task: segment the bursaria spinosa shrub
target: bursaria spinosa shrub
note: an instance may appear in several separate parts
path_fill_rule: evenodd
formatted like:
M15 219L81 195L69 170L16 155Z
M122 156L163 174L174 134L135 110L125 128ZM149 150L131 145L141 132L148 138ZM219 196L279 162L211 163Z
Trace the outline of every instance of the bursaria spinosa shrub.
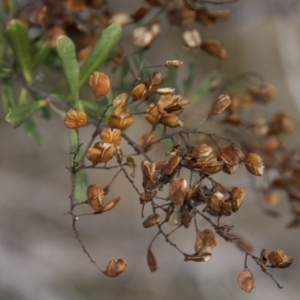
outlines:
M154 237L149 236L145 260L151 272L157 271L159 264L155 253L156 239L160 236L182 256L182 261L206 264L212 259L214 251L219 251L218 240L223 239L238 246L245 254L244 265L237 277L238 284L245 292L251 292L254 286L254 270L250 270L246 261L251 258L265 274L280 288L282 287L268 270L274 268L288 268L294 260L281 249L262 250L255 255L247 237L236 235L232 226L222 225L220 221L225 217L239 213L248 196L243 188L235 185L233 181L220 180L215 175L223 172L232 175L244 167L251 176L265 177L264 185L255 185L269 208L274 210L279 200L277 189L283 190L290 204L293 218L288 227L300 227L300 158L298 150L289 151L285 145L285 135L293 131L292 121L288 114L279 111L270 120L263 116L253 119L245 112L250 109L259 109L263 105L270 105L276 94L274 86L265 82L261 75L253 72L246 72L228 80L224 79L222 64L229 54L225 48L226 41L219 41L212 38L203 41L201 33L208 26L212 26L217 22L225 22L230 16L230 11L222 10L222 4L236 1L213 2L216 9L207 8L208 1L193 0L177 1L152 0L145 1L130 14L111 11L109 1L77 0L58 1L46 0L39 3L29 2L22 7L13 6L11 1L2 1L2 23L0 39L0 70L2 99L7 121L15 127L22 126L33 141L40 145L42 138L32 116L37 113L46 120L56 113L62 117L61 125L70 130L70 163L68 169L71 175L69 205L65 214L71 218L71 225L79 245L90 260L105 276L114 277L122 274L131 263L122 258L112 258L104 269L89 253L88 246L81 238L78 225L91 215L118 214L119 201L128 201L120 196L114 199L109 196L118 175L122 176L130 183L137 206L141 207L142 220L141 224L145 229L155 227L157 231ZM184 81L184 92L178 85L177 75L186 67L184 62L170 53L170 58L155 65L148 62L145 54L157 46L158 37L169 33L161 25L162 21L167 21L168 25L180 29L172 34L181 36L183 48L175 52L187 51L193 55L200 53L214 57L217 62L217 68L203 79L196 90L192 89L193 82L197 79L192 69L188 69L188 76ZM59 68L69 87L58 92L39 88L39 75L43 71L42 66L48 68ZM172 234L179 230L189 230L194 232L195 242L188 254L172 241ZM139 117L143 116L144 134L138 138L133 135L131 128ZM97 169L103 181L89 183L87 175L91 169ZM91 138L87 143L81 143L81 130L83 126L90 128ZM159 157L152 157L151 152L158 144L165 146L165 152ZM202 110L198 103L204 95L211 100L209 107ZM130 28L131 44L124 44L123 28ZM204 125L211 122L220 127L216 132L206 131ZM247 87L234 93L234 87L242 80L247 82ZM90 99L83 99L82 87L87 87L92 91ZM90 205L90 213L80 212L83 204ZM115 174L107 181L107 170L114 170ZM152 213L145 216L144 207L151 207ZM122 141L128 144L130 151L122 149ZM206 226L199 228L198 220L205 220ZM140 186L136 181L137 173L143 179ZM192 110L199 111L200 118L192 114ZM248 133L237 136L237 129ZM118 84L115 74L122 78ZM110 65L111 73L103 64Z

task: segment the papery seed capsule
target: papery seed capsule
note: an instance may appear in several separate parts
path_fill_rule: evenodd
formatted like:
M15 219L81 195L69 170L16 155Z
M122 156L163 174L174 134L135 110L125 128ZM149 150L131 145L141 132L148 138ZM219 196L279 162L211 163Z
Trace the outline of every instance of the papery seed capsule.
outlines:
M222 113L231 103L231 100L229 96L227 95L220 95L215 103L212 105L210 113L214 115L218 115Z
M106 162L112 159L114 155L115 151L115 148L113 144L103 143L104 142L99 142L97 143L96 143L90 147L86 155L86 156L89 160L95 164Z
M100 136L101 140L105 143L114 144L112 145L119 146L121 142L121 130L117 129L105 128L101 131Z
M293 262L293 258L285 254L283 250L279 249L278 250L270 252L268 255L268 258L271 263L273 267L278 268L288 268Z
M88 119L86 113L83 111L69 110L66 114L64 122L65 126L70 129L76 129L81 127L87 124Z
M110 88L110 80L108 76L106 74L98 72L93 72L90 77L89 81L89 85L93 91L96 97L97 98L98 98L107 94Z
M253 153L248 153L245 159L245 165L248 171L254 175L257 176L262 176L264 172L264 167L262 159L258 155Z
M218 58L223 59L227 58L228 55L226 50L219 41L215 40L205 40L207 41L203 41L201 47L207 53L217 57Z
M113 115L115 114L109 116L108 123L111 127L116 128L121 130L125 130L126 129L132 125L134 120L132 114L128 112L122 112L119 116Z
M112 209L118 204L121 199L122 198L118 197L114 199L109 202L102 208L102 212L106 212Z
M246 269L239 274L237 280L240 287L240 288L244 290L245 292L250 293L254 286L254 278L252 273L246 268Z
M93 185L88 186L87 191L87 201L88 203L95 211L100 212L102 211L104 204L104 191L101 185L95 184L91 184Z
M114 259L109 262L109 263L104 274L110 277L115 277L119 275L126 270L127 262L123 259Z
M160 220L160 215L155 213L156 214L152 214L149 216L147 218L143 223L143 227L145 228L149 228L157 224Z
M147 261L149 268L152 274L154 272L158 269L157 261L155 256L152 250L150 249L148 249L147 256Z
M138 100L142 99L146 94L147 90L146 89L146 85L143 83L142 83L138 85L134 87L134 88L131 93L131 95L135 101Z
M115 98L113 102L113 114L116 116L120 116L123 111L124 113L125 107L126 109L128 95L126 93L122 93Z
M201 39L199 31L196 29L190 29L192 30L188 30L184 31L182 36L184 42L187 47L193 49L197 49L200 47L201 43Z
M152 125L154 126L158 124L159 122L160 117L160 113L158 111L158 107L152 103L146 108L146 110L145 117L148 122Z
M164 66L172 69L181 67L183 64L183 62L178 60L169 60L165 62Z

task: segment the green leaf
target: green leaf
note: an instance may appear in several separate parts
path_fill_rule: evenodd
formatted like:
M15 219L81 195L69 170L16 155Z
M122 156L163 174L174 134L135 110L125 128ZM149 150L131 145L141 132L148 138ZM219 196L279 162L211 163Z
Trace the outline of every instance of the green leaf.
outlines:
M98 70L101 65L106 61L118 43L121 37L121 27L118 23L114 23L104 29L100 37L96 43L81 69L80 76L80 82L79 86L81 87L88 81L90 76L94 71Z
M27 134L29 138L39 146L41 146L43 142L43 140L34 122L30 117L29 119L24 122L24 127Z
M14 88L13 81L11 78L6 78L8 79L3 79L0 86L1 88L1 95L3 107L5 114L8 114L9 110L15 106L16 105L14 92Z
M13 51L14 57L20 70L24 77L27 82L31 82L32 77L31 72L30 64L29 41L28 32L26 28L20 21L14 19L9 22L5 31L6 36L8 40Z
M209 92L209 88L211 80L212 80L216 73L216 71L215 70L206 75L206 76L194 94L190 99L190 103L193 104L197 102L204 96Z
M45 61L51 50L51 46L49 42L47 42L40 45L39 43L37 46L37 50L33 57L33 69L34 69L39 66L39 65Z
M64 73L71 91L72 99L71 103L73 107L79 110L83 110L79 102L79 68L76 57L76 53L75 46L72 40L66 36L60 36L57 40L56 45L57 51L62 63Z
M24 104L9 108L5 120L10 123L15 127L17 127L23 123L37 110L47 105L47 101L45 100L40 100L36 102L32 102L25 104Z
M88 185L88 180L86 170L81 170L75 174L75 187L74 194L76 199L80 202L81 202L85 201L86 197L86 192ZM80 144L79 138L79 136L77 140L77 132L74 130L70 130L70 152L73 153L77 151L78 147L78 141ZM83 154L83 152L81 148L80 148L76 161L80 160ZM71 153L70 158L70 167L72 167L73 161L73 156Z
M51 111L49 106L45 106L40 109L40 115L43 119L48 120L52 119L51 118ZM42 100L40 98L35 95L37 94L31 93L31 96L34 101L37 101Z

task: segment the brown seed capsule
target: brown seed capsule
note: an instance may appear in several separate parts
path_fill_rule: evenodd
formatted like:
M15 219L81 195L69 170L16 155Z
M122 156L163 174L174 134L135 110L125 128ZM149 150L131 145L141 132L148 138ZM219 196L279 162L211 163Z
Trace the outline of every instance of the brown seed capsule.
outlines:
M84 4L84 0L66 0L64 4L66 9L69 11L74 12L79 12L83 10Z
M114 115L114 114L109 116L108 121L109 126L113 127L111 128L116 128L121 130L125 130L126 129L132 125L134 120L132 114L128 112L123 112L119 115L121 116Z
M195 253L197 254L190 255L186 255L184 259L184 261L188 261L201 262L205 262L209 261L212 256L212 254L210 253L200 253L202 254Z
M95 184L91 184L93 185L88 186L87 191L87 201L88 203L95 211L100 212L102 211L104 204L104 191L101 185Z
M169 60L165 62L164 66L171 69L178 68L182 66L183 64L183 62L178 60Z
M246 269L239 274L237 279L239 287L245 291L245 292L250 293L254 286L254 278L251 272L246 268Z
M162 88L156 89L156 92L161 95L173 95L175 90L176 89L172 88L166 87L167 88Z
M184 31L182 36L184 43L188 48L193 49L197 49L200 47L201 43L201 39L199 31L196 29L190 29L192 30L188 30Z
M107 94L110 88L110 80L108 76L106 74L102 73L96 71L91 74L89 80L89 85L93 91L95 95L96 98L98 98Z
M149 189L153 188L154 184L154 177L155 167L155 163L150 162L147 160L143 160L141 164L141 168L143 176L143 186L145 189Z
M140 196L139 201L140 199L140 204L143 204L149 202L153 200L153 198L155 198L157 194L157 192L158 191L155 190L151 191L151 193L142 193Z
M118 204L121 199L122 198L118 197L114 199L109 202L103 207L102 212L106 212L112 209Z
M223 59L227 58L228 55L226 50L219 41L215 40L205 40L207 41L203 41L201 47L204 51L218 58Z
M293 262L293 258L286 255L283 250L279 249L278 250L270 252L268 255L268 258L274 268L288 268Z
M115 277L119 275L126 270L127 262L123 259L111 259L109 263L104 274L110 277Z
M236 213L242 204L245 196L245 194L244 190L238 187L233 187L230 194L229 201L230 201L232 206L232 211Z
M153 148L155 147L157 143L157 139L153 133L151 132L153 131L148 131L146 132L145 132L141 139L140 139L138 144L143 148L144 152L148 152Z
M86 113L83 111L69 110L66 114L64 122L65 126L70 129L76 129L81 127L87 124L88 119Z
M184 124L176 115L172 114L164 114L166 115L161 115L160 122L160 123L168 127L173 128L179 127L183 127Z
M141 83L134 87L134 88L131 93L132 98L136 101L136 100L140 100L141 99L145 96L147 91L146 89L146 85L143 83Z
M248 171L252 174L256 176L262 176L264 172L264 167L262 159L256 154L252 153L248 153L246 156L245 161L245 165Z
M206 230L197 233L195 244L194 246L195 252L199 254L204 253L211 250L212 248L216 247L215 235L214 234L210 229L206 229Z
M151 7L148 7L142 6L140 7L139 7L130 15L134 22L137 22L143 18L149 11Z
M146 48L150 46L159 34L160 32L160 27L158 23L157 22L153 22L153 23L147 26L144 26L136 28L132 31L132 36L134 45L144 48Z
M119 146L121 142L121 130L117 129L105 128L101 131L100 136L101 140L105 143L114 144L112 145Z
M116 116L120 116L123 111L124 113L125 107L126 109L128 95L126 93L122 93L115 98L113 102L113 114Z
M230 97L227 95L220 95L217 100L211 107L210 114L214 115L218 115L220 114L230 105L231 101Z
M276 114L272 123L271 124L271 132L276 133L274 134L283 133L289 133L293 132L294 128L291 118L288 114L284 113L280 113Z
M183 204L182 206L181 204L180 214L181 212L181 218L182 224L186 229L190 227L192 219L192 215L191 211L187 208L187 206Z
M170 158L170 159L164 167L164 175L172 177L174 173L178 172L177 171L178 165L180 164L181 158L178 156L176 155Z
M147 261L149 268L152 274L154 272L158 269L157 261L155 256L153 252L150 248L148 248L147 257Z
M181 204L184 200L186 192L187 183L186 179L182 178L175 178L170 182L169 189L169 198L175 206L176 205Z
M149 216L147 218L143 223L143 227L145 228L149 228L157 224L160 220L160 215L155 213L156 214L152 214Z
M117 160L118 163L122 163L123 157L123 153L122 149L118 146L117 145L115 152L115 153Z
M267 204L271 206L276 206L279 202L279 197L278 193L270 189L262 191L264 199Z
M89 160L95 164L106 162L112 159L114 155L115 151L115 148L113 144L103 143L104 142L99 142L94 144L89 148L89 149L86 155L86 156Z
M179 211L175 211L171 212L168 216L167 220L168 224L170 224L172 226L178 226L182 224L181 215Z
M129 155L126 159L126 164L129 170L129 172L130 176L135 177L135 172L136 166L134 158L130 156Z
M151 103L146 109L146 112L145 117L148 122L152 125L154 126L158 124L159 122L160 117L160 113L158 112L158 108L155 104Z
M194 182L192 186L188 191L186 194L185 199L186 200L190 200L194 195L198 189L201 184L201 182L199 181L195 181L197 182Z
M270 129L268 124L266 120L267 119L262 118L258 118L253 122L253 126L252 128L255 135L259 137L262 137L267 135Z
M197 159L206 159L213 151L212 147L206 144L201 144L199 145L193 149L191 153L193 157L195 157Z
M43 5L45 6L36 7L31 13L29 17L29 21L33 24L36 25L40 25L44 24L45 19L47 14L48 9L47 6Z
M266 270L267 261L268 261L266 257L266 251L264 248L261 252L260 259L261 262L260 263L261 269L264 273Z
M253 97L255 101L259 101L263 103L269 103L275 97L276 93L275 87L272 85L261 85L263 86L249 88L248 91L249 94Z

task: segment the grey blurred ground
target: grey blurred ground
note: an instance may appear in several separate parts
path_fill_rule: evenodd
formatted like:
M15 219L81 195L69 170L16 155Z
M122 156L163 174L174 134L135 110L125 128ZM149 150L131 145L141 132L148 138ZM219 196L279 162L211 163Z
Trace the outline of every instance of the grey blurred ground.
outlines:
M248 295L241 291L236 284L236 277L243 267L244 255L232 245L217 239L218 246L213 251L213 258L207 263L185 263L179 254L160 239L153 248L158 259L159 269L151 275L146 264L146 252L148 243L155 233L155 229L143 229L138 200L128 184L120 176L108 198L121 195L123 199L115 210L100 217L81 219L78 225L84 240L94 258L104 267L110 258L123 257L129 262L128 269L122 276L112 279L103 276L89 262L72 236L69 217L62 214L68 209L68 195L70 188L69 175L64 167L68 161L68 130L63 128L61 119L56 117L49 123L37 121L45 138L45 144L39 148L26 138L22 129L13 130L1 117L0 131L1 142L0 159L0 188L1 192L0 213L0 300L132 299L154 300L173 299L193 299L212 300L216 299L295 300L300 298L300 253L299 230L286 230L285 226L289 219L288 208L283 199L279 209L284 212L279 220L265 216L256 203L256 195L246 177L241 174L234 181L246 188L247 198L239 213L222 221L236 226L236 232L245 235L253 244L257 254L265 247L269 251L279 247L296 259L291 268L286 270L272 270L277 280L286 287L281 290L250 261L249 266L255 277L255 289ZM232 19L203 31L203 37L213 37L222 41L230 54L223 67L229 77L249 70L256 71L277 87L278 93L274 105L267 110L272 112L282 109L290 113L299 126L300 92L300 37L299 6L296 1L281 0L259 1L244 1L232 5ZM159 39L160 47L159 55L152 55L153 63L164 61L175 46L180 47L179 32L174 31L169 39ZM214 61L201 53L187 58L190 62L193 57L204 73L214 66ZM187 252L192 251L194 240L193 233L182 232L175 237ZM89 181L105 183L109 182L109 176L93 170ZM144 129L136 124L134 136L141 136ZM83 131L84 139L88 139L90 135L88 128ZM161 148L154 151L157 157L166 150ZM300 143L297 135L293 142ZM139 1L126 1L133 5ZM203 229L210 226L201 223Z

